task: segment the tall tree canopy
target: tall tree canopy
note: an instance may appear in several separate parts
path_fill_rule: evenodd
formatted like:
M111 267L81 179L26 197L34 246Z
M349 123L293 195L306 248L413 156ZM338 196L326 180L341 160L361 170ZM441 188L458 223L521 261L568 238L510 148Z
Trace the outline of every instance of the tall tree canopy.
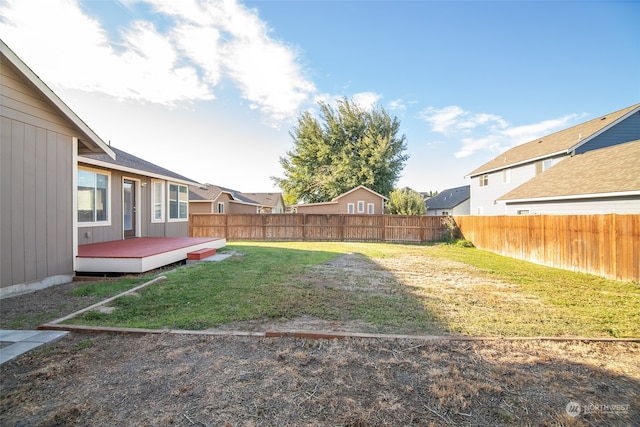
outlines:
M392 191L389 196L389 201L387 205L390 214L403 215L424 215L426 211L426 205L423 197L419 192L406 188L404 189L397 189Z
M409 156L405 154L406 144L404 135L398 137L400 122L381 108L365 110L344 98L338 101L335 109L323 101L318 104L321 110L321 119L317 119L308 112L301 113L297 124L290 133L295 146L279 159L284 171L285 178L273 177L274 182L281 188L287 201L293 203L301 201L309 203L330 201L337 196L360 185L364 185L380 194L387 196L392 191Z

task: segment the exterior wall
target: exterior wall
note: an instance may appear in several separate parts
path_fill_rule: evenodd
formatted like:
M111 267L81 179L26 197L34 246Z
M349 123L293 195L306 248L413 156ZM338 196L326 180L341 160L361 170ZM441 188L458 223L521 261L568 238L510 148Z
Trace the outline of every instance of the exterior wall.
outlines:
M368 214L367 207L369 203L374 203L374 210L373 214L379 215L384 213L383 208L384 200L380 197L363 188L358 189L345 195L341 196L336 200L340 206L338 213L342 213L344 214L348 213L348 203L354 203L355 214ZM358 212L357 206L358 201L364 201L364 212Z
M215 213L215 211L213 207L214 205L213 203L209 201L205 201L201 202L190 201L189 204L189 212L192 213Z
M229 202L233 199L232 198L229 194L225 193L221 193L213 202L212 211L214 213L218 213L218 203L223 203L224 205L224 213L231 213L230 211L231 207Z
M302 214L302 213L315 214L335 214L346 213L346 205L344 208L345 212L341 210L341 206L337 203L325 203L321 204L315 204L299 205L296 207L297 213Z
M580 199L558 201L536 202L508 203L506 207L507 215L517 215L519 211L528 211L528 214L535 215L549 214L554 215L593 214L608 214L612 213L621 214L635 214L640 213L640 196L627 196L629 197Z
M334 202L302 205L296 207L298 213L311 213L334 214L348 214L348 204L353 202L354 208L354 214L368 214L368 204L373 202L374 208L373 215L380 215L384 213L384 199L363 188L359 188L353 192L340 196ZM358 212L358 201L364 202L364 212Z
M232 201L228 201L230 202L226 205L229 206L229 211L224 212L235 214L240 214L244 213L253 214L258 213L258 206L253 205L249 205L241 203L235 203Z
M575 150L577 155L589 151L615 145L640 139L640 112L635 113L622 122L602 133Z
M0 296L67 282L73 275L73 192L74 131L67 127L67 122L17 75L4 60L0 69L0 102L2 106L0 121L0 174L1 178L0 227Z
M489 184L480 188L480 176L471 177L470 194L470 208L467 214L476 215L503 215L507 214L504 202L495 202L498 198L535 177L540 167L539 162L535 162L508 168L509 180L505 183L505 171L501 170L489 173ZM552 157L553 164L556 164L567 156Z
M123 211L122 207L123 199L123 179L130 179L136 182L137 203L136 208L136 237L188 237L188 221L168 221L167 206L168 202L165 197L165 222L152 222L152 199L151 195L152 187L150 178L145 176L91 165L79 164L79 169L85 168L110 172L110 209L109 213L110 225L95 225L85 226L78 222L78 245L123 239ZM167 190L169 181L165 181L165 195Z

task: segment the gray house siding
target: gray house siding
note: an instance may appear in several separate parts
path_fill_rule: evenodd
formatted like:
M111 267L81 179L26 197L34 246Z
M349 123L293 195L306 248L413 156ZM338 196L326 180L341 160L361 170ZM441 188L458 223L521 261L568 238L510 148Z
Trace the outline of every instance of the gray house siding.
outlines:
M593 150L607 147L640 139L640 112L637 112L621 122L599 135L595 137L575 150L576 154L581 154Z
M0 226L1 232L1 288L19 284L41 281L48 278L53 282L61 283L70 279L73 274L72 232L73 224L72 179L73 137L5 117L6 110L3 103L1 125L2 129L0 154L2 187Z

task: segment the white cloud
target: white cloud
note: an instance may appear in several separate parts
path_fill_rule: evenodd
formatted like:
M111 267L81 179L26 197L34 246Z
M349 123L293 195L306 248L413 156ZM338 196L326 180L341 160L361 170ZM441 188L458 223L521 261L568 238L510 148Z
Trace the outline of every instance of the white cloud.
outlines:
M397 99L389 102L388 107L391 111L398 110L406 110L406 106L403 100L401 99Z
M420 118L431 124L433 132L446 133L448 132L450 128L456 126L458 119L465 113L459 106L449 106L441 109L436 109L432 107L429 107L423 110L420 114Z
M462 145L460 149L454 155L458 158L466 157L480 150L487 150L493 152L500 152L512 147L570 126L573 121L582 116L575 114L566 115L557 119L553 119L531 124L519 126L510 126L508 122L498 115L483 113L475 113L467 111L458 106L450 106L439 109L428 107L419 114L421 118L431 125L431 131L440 133L452 138L458 138Z
M353 95L352 98L353 102L361 108L365 110L369 110L373 108L376 104L382 97L382 95L372 92L361 92Z
M47 72L42 77L55 85L88 91L100 91L119 98L128 98L165 104L214 98L214 91L226 77L238 87L243 98L249 101L250 106L259 110L270 120L279 120L293 116L316 90L314 84L305 77L296 51L283 43L272 39L265 23L260 20L256 12L232 0L151 0L147 1L127 0L121 2L131 11L135 11L138 3L150 4L163 25L161 32L147 16L137 16L137 20L118 29L121 39L115 41L101 22L86 15L77 0L6 0L0 7L0 31L5 42L36 71Z

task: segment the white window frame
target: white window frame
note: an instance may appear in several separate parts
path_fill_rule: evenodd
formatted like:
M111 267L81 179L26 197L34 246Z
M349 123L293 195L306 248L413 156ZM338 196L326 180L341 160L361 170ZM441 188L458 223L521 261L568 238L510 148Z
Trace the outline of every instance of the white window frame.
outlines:
M347 206L347 213L350 214L354 214L355 212L354 207L354 203L348 203Z
M364 213L365 211L365 202L363 201L358 201L357 204L358 213Z
M518 209L516 212L517 215L529 215L531 214L530 209Z
M184 184L181 184L173 182L169 182L167 186L167 216L168 222L184 222L188 221L189 214L188 203L189 205L188 192L188 186ZM178 186L178 201L177 199L178 207L178 218L171 218L171 186ZM180 202L179 198L180 192L180 187L184 187L186 190L187 199L185 203L186 203L186 216L183 218L180 217Z
M552 159L544 159L546 160L542 160L542 170L543 172L547 170L554 165L554 160Z
M151 223L164 223L166 215L166 198L167 192L165 189L165 182L162 180L151 179ZM156 200L156 186L160 185L160 201ZM156 205L159 205L160 211L160 218L156 218Z
M375 207L374 203L368 203L367 206L367 214L369 214L371 215L375 213Z
M484 174L479 176L479 186L481 187L485 187L489 185L489 176L488 174Z
M78 188L79 182L76 182L76 188L75 190L77 195L76 210L75 214L78 227L111 226L111 222L112 214L111 210L112 188L112 178L111 171L100 169L82 167L78 166L76 175L80 172L90 172L97 175L98 174L103 175L107 177L107 188L106 193L107 197L106 210L107 219L103 221L82 222L78 220L78 210L79 210L81 201L78 192ZM94 214L95 212L95 205L94 207ZM77 176L76 180L78 180Z
M224 202L217 202L217 208L216 213L223 214L225 213L225 206Z

